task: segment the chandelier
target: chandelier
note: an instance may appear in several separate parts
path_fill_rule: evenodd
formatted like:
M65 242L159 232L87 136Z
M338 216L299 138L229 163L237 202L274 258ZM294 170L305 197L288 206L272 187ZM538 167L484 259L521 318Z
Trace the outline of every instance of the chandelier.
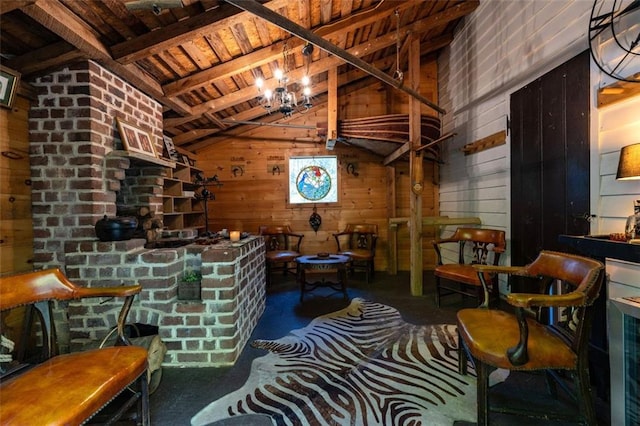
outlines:
M289 52L286 42L283 48L283 69L277 68L274 72L274 78L276 81L276 86L273 90L269 88L265 88L264 93L260 98L260 102L268 112L277 111L281 113L286 117L291 117L294 111L305 112L312 107L310 81L309 74L309 66L313 49L313 45L307 43L302 49L302 53L305 59L306 67L306 73L300 81L302 89L299 95L301 100L298 104L298 98L295 92L288 89L289 82L288 71L288 58ZM260 93L265 85L264 81L260 76L254 81Z

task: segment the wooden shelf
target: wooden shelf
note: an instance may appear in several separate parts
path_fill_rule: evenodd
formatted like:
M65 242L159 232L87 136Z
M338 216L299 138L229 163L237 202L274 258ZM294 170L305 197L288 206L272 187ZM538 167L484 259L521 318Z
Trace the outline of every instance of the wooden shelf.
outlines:
M176 230L187 228L204 228L204 212L199 201L190 195L184 195L194 191L197 187L194 183L196 174L201 173L200 169L181 163L173 163L174 167L164 179L163 190L163 198L164 224L167 229Z
M640 95L640 82L634 82L620 81L601 88L598 91L597 99L598 107L602 107L628 99L634 96ZM640 72L632 77L640 81Z
M110 155L117 156L128 158L133 162L140 164L141 163L148 165L157 165L168 168L173 169L176 167L176 163L165 159L161 159L137 153L135 153L123 150L115 150L108 154Z

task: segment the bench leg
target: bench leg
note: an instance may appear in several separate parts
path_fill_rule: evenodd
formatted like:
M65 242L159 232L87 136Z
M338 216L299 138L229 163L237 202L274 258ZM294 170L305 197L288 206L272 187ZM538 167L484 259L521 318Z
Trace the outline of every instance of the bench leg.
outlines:
M146 371L138 378L140 390L140 397L137 405L138 409L137 424L140 426L150 426L149 396L148 379L148 375Z

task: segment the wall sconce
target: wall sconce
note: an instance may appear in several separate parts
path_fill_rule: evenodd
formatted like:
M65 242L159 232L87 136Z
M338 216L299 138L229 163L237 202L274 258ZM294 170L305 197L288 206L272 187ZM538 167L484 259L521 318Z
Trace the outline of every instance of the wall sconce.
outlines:
M640 179L640 143L624 146L621 150L616 177L617 180L629 180Z
M346 168L347 174L349 174L355 177L359 176L359 174L356 169L357 167L357 163L348 163Z

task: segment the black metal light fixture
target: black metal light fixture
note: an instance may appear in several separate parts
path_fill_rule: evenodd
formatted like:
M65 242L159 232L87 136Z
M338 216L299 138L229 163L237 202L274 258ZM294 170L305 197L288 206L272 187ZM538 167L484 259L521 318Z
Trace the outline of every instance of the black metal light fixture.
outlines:
M305 112L312 107L311 97L310 78L308 74L313 50L313 45L307 43L302 49L302 54L304 55L306 64L306 73L301 80L302 90L300 94L302 101L299 103L295 92L289 91L288 62L289 51L286 42L283 48L283 69L278 68L274 72L274 77L277 81L276 86L273 90L266 88L260 100L263 105L268 112L277 111L281 113L286 117L290 117L296 111ZM265 83L263 79L259 77L254 81L260 93Z

